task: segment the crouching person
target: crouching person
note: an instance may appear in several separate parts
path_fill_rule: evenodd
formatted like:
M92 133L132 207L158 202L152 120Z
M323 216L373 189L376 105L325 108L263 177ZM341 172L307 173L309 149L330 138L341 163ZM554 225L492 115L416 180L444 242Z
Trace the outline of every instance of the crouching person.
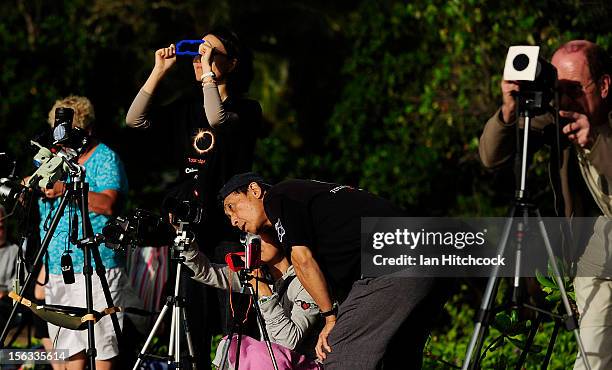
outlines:
M321 328L319 317L319 309L312 298L296 277L293 266L270 235L263 233L261 243L261 261L264 265L251 274L255 277L249 282L257 293L261 311L279 369L298 369L303 370L320 369L314 361L315 355L313 350ZM185 260L183 264L194 272L193 280L224 290L241 291L240 277L226 265L213 264L194 244L189 250L181 252ZM257 370L272 368L271 360L265 343L246 336L242 336L239 363L240 368ZM228 354L229 369L233 369L236 361L236 337L231 342ZM214 365L219 366L223 355L224 341L218 347ZM266 276L270 277L272 281L267 281Z

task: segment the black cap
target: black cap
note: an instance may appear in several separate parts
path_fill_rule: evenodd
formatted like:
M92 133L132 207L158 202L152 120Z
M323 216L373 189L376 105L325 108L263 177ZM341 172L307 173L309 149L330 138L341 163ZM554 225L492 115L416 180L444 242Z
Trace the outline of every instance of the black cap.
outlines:
M221 189L218 194L218 198L222 203L226 197L233 192L240 188L250 184L250 183L255 182L264 185L269 186L264 180L261 176L253 172L244 173L235 175L231 178L227 182Z

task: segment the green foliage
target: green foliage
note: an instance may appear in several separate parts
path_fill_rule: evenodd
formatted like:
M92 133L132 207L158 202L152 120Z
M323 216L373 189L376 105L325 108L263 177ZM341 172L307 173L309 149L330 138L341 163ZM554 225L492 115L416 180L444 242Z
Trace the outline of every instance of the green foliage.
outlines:
M480 167L477 153L478 139L484 123L499 105L501 72L507 47L514 44L539 44L548 56L563 41L577 37L601 40L606 46L611 34L609 28L597 36L586 26L594 14L582 14L579 1L525 1L509 2L471 1L387 1L381 2L363 1L358 10L349 14L345 23L345 33L352 46L341 71L345 81L340 97L326 126L325 146L322 152L305 160L285 158L293 166L291 172L352 183L388 197L418 214L501 215L508 198L499 194L511 194L511 189L505 184L500 184ZM533 186L537 198L547 197L549 188L546 172L547 153L536 155L533 168ZM550 198L541 199L545 209L550 209ZM280 169L275 157L270 165Z
M218 1L148 2L143 0L86 2L82 0L59 2L13 0L0 4L4 17L0 29L0 48L3 58L0 86L0 131L4 134L0 147L19 157L25 175L31 154L24 143L36 133L44 129L47 111L56 98L72 93L88 95L94 103L104 139L119 150L126 161L136 189L148 188L150 194L159 194L168 179L140 164L144 159L128 150L136 134L120 127L124 114L152 64L152 50L182 38L200 34L219 21L233 26L254 49L256 77L250 93L263 104L267 131L258 143L256 169L274 180L297 176L351 183L388 197L417 214L452 215L501 215L507 207L510 182L482 170L477 153L478 139L485 120L495 111L500 99L499 85L506 48L513 44L539 44L548 56L562 42L575 37L592 39L608 47L612 34L604 21L606 14L605 4L595 2L584 12L579 0L499 2L481 0L461 1L374 1L327 3ZM534 158L534 193L539 197L549 196L545 153ZM190 84L189 64L184 64L170 79L168 86L178 89L166 98L177 98ZM135 151L152 151L143 145ZM552 204L547 197L538 203ZM140 197L143 192L137 189L133 196Z
M449 300L445 307L445 318L440 326L434 330L426 347L423 369L453 369L461 367L474 326L475 309L477 302L466 303L473 299L472 288L462 284L460 291ZM496 315L483 346L488 349L481 363L481 369L513 369L525 344L527 334L532 324L532 320L523 318L515 311L502 311ZM561 329L555 342L554 353L547 369L564 369L571 368L575 360L577 348L572 332ZM524 368L528 369L539 368L544 356L554 328L554 322L548 321L538 326L538 333L530 349ZM496 303L501 304L506 287L504 283L500 288L501 292Z
M537 280L540 284L543 292L547 293L546 299L548 302L557 304L555 308L563 310L559 285L555 277L554 271L549 261L547 276L537 271L536 276ZM560 272L563 283L563 286L568 296L574 303L576 300L575 292L573 288L572 280L566 272L568 269L564 267L562 262L559 258L557 265Z

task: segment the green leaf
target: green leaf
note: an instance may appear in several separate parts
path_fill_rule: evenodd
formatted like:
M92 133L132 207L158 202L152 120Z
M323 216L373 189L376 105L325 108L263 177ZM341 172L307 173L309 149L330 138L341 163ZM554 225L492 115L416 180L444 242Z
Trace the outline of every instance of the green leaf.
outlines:
M500 337L496 340L498 341L489 349L489 352L493 352L502 347L505 345L505 337Z
M551 294L545 297L547 301L552 303L557 302L561 300L561 295L560 291L556 291Z
M504 333L509 329L512 323L512 321L511 317L507 314L503 312L497 314L493 323L492 326L501 332Z
M515 323L519 321L518 311L516 310L512 310L511 315L511 319L512 323Z
M550 288L556 288L556 284L548 277L543 275L538 271L536 271L536 277L538 282L543 286L541 287Z

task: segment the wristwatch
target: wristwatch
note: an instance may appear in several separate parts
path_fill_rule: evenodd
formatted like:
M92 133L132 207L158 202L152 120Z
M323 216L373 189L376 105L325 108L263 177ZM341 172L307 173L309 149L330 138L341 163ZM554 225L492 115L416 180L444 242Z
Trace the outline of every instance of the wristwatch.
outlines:
M338 303L339 302L335 301L332 306L332 307L329 311L323 312L319 312L319 315L323 317L329 317L327 316L337 315L338 311Z

